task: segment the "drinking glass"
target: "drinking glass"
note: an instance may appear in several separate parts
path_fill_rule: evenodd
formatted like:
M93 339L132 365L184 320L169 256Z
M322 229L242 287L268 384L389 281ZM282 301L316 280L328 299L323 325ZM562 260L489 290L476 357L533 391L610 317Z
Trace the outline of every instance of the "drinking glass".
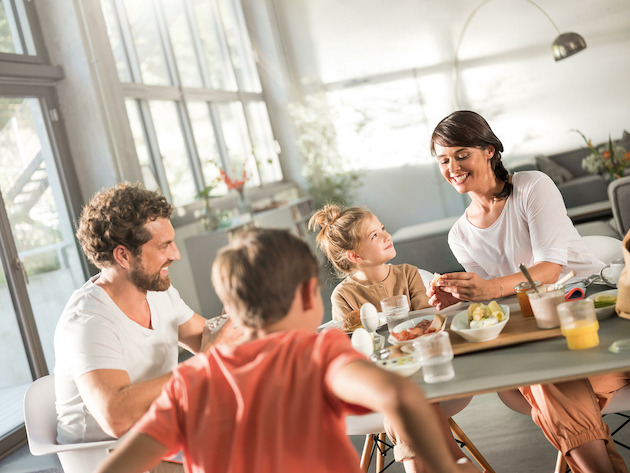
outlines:
M572 350L578 350L592 348L599 344L598 330L599 326L593 301L588 299L560 303L557 308L561 324L561 331L567 340L568 348Z
M564 285L552 284L546 284L538 287L538 292L534 289L527 290L527 293L536 322L540 329L546 329L555 328L560 326L560 322L557 310L557 306L564 302Z
M392 296L381 300L381 309L386 318L388 328L391 334L394 327L400 323L406 320L409 310L409 301L406 295L398 295L396 296Z
M452 362L453 356L453 352L448 332L440 332L420 337L413 343L414 349L418 351L422 364L423 376L425 383L437 383L447 381L453 378L455 374Z

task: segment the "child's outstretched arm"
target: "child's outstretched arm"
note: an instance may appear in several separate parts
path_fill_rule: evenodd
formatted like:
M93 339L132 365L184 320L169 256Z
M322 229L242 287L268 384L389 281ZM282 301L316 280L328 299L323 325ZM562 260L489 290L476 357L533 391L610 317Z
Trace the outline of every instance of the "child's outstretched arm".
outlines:
M435 473L479 473L472 463L457 464L450 453L433 409L427 401L419 387L411 380L386 371L364 360L357 360L349 363L337 373L331 381L333 392L341 399L347 402L361 405L375 411L383 412L390 420L392 426L399 434L430 467Z
M150 470L158 464L164 456L168 454L169 450L163 445L148 435L136 431L132 429L121 441L121 443L98 469L95 473L142 473Z

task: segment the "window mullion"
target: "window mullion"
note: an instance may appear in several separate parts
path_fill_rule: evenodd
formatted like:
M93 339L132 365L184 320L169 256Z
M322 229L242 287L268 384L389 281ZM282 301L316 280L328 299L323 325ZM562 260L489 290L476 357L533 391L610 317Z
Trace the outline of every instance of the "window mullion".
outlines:
M216 0L210 0L216 30L218 33L218 37L222 59L224 70L231 70L231 76L235 82L236 90L240 89L237 76L233 66L222 18L221 17L218 5Z
M181 101L177 102L181 126L184 136L189 158L189 162L193 172L193 176L198 192L206 186L203 174L201 163L193 133L188 111L185 100Z
M153 0L152 5L158 28L158 32L160 39L162 48L162 53L166 61L170 84L181 87L181 82L170 37L161 2L161 0Z
M142 76L139 64L139 62L131 29L124 5L122 0L112 0L113 2L114 10L121 33L123 46L126 56L132 81L135 83L142 83Z
M209 78L210 76L208 67L203 50L202 44L197 25L194 19L195 17L190 0L183 0L184 4L186 20L190 30L194 50L201 76L203 88L210 88Z
M214 130L220 157L221 161L221 168L227 172L229 168L230 158L228 154L227 146L225 140L222 129L219 115L212 103L208 103L209 112L211 120L212 125Z
M16 51L17 54L28 55L25 39L20 23L19 18L17 7L14 0L9 0L11 12L11 14L7 14L7 21L11 24L10 29L17 32L20 47L21 51ZM4 0L5 9L8 1Z
M160 184L163 195L171 202L172 198L163 162L163 158L159 146L150 110L147 101L139 101L140 111L140 117L144 133L147 141L147 145L149 149L149 157L159 184Z

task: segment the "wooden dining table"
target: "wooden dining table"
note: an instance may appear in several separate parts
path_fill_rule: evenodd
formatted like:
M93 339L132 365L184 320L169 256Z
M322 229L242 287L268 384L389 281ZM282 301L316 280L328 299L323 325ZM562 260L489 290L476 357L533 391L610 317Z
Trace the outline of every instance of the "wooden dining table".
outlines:
M441 401L466 397L477 394L501 391L534 384L543 384L570 380L619 371L630 371L630 352L616 353L609 351L609 347L614 341L630 337L630 321L614 315L600 321L599 336L600 342L597 347L584 350L569 350L566 341L559 328L546 330L538 329L533 318L523 318L516 297L512 296L498 301L510 307L510 319L498 338L490 342L473 343L463 340L456 334L449 331L455 355L453 361L455 376L451 381L433 384L424 383L421 370L410 377L421 387L427 398L433 401ZM459 311L465 310L465 305L445 311L447 318L447 331L453 316ZM386 326L382 335L388 335Z

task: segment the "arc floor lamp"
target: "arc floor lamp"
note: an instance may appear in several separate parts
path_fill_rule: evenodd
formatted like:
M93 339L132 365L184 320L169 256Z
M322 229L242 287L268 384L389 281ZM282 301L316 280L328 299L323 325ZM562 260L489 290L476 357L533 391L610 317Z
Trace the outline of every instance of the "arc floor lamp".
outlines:
M558 34L558 36L553 42L551 47L553 56L556 61L564 59L586 49L587 45L583 37L577 33L573 32L560 33L560 31L555 23L547 13L537 4L531 0L524 0L538 9L550 22ZM453 65L453 73L455 97L456 104L459 106L458 88L459 76L459 50L465 33L470 23L480 9L493 0L484 0L473 10L465 22L459 37L456 47Z

